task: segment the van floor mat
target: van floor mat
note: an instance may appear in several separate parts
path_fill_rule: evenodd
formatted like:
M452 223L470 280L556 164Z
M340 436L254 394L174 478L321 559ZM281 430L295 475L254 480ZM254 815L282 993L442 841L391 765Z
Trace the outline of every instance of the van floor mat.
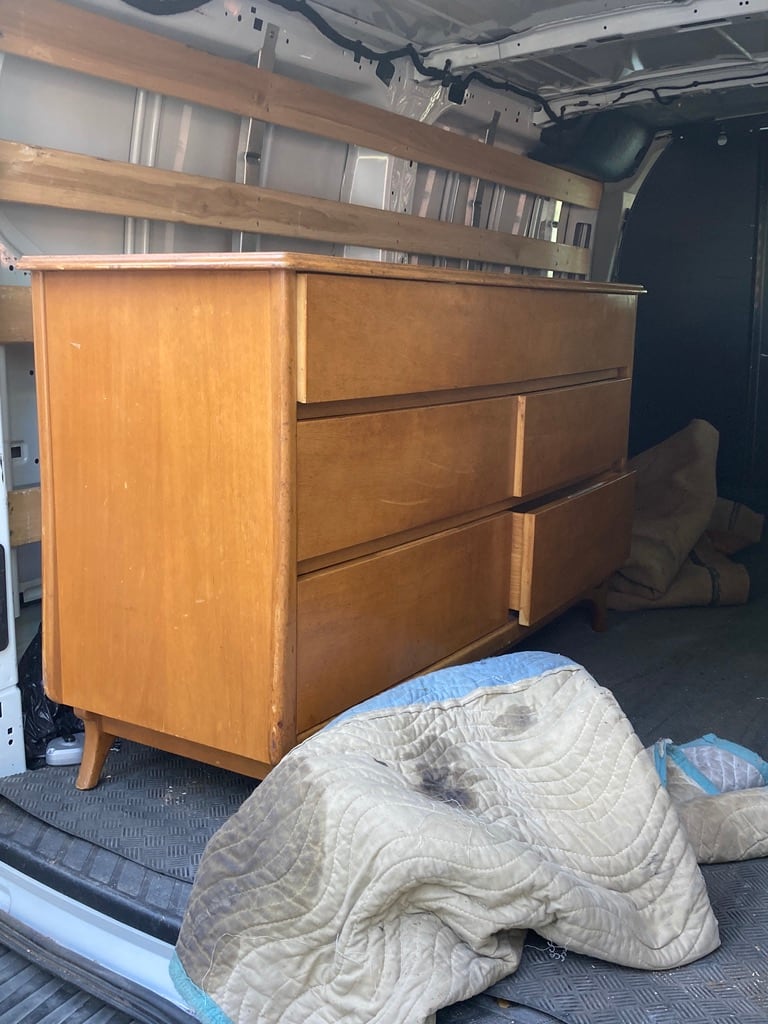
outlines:
M101 780L95 789L81 792L74 787L78 766L56 767L51 766L0 779L0 794L24 811L66 833L117 854L152 871L191 883L207 840L235 812L257 784L255 780L139 744L119 740L119 746L109 752Z
M175 943L191 889L192 883L152 871L115 853L57 829L0 796L0 862L76 901L171 944Z
M14 1024L142 1024L137 1019L122 1011L109 1006L96 997L82 990L74 983L55 976L14 951L0 944L0 1021L13 1020Z
M486 995L548 1013L564 1024L714 1024L765 1024L768 1019L768 900L768 859L703 867L713 909L720 925L721 946L708 956L685 967L653 972L633 970L569 952L530 933L519 970L487 991ZM505 1013L510 1024L515 1020L514 1009L500 1010L497 1003L492 1020L501 1024ZM450 1020L438 1017L440 1024L450 1024Z

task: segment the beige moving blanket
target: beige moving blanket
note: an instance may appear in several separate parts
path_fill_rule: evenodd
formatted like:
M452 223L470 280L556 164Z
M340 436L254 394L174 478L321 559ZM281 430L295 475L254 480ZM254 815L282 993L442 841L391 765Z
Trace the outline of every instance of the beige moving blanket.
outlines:
M517 968L528 928L564 948L637 968L666 970L706 955L719 944L718 929L697 862L678 813L653 764L612 695L583 668L556 654L520 652L428 675L397 687L354 709L289 753L209 844L199 869L171 970L177 987L203 1021L223 1024L424 1024L438 1008L472 997Z
M636 473L635 504L630 558L609 582L608 607L623 611L650 608L739 604L748 601L750 580L746 568L727 556L760 539L764 517L737 503L717 497L716 466L719 438L717 430L704 420L693 420L686 428L629 461L628 467Z

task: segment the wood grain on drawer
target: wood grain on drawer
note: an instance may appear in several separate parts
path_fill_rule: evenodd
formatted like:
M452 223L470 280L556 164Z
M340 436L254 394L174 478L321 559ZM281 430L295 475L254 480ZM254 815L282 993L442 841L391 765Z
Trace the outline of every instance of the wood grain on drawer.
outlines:
M511 482L517 397L508 397L488 400L305 421L298 423L297 452L298 556L301 560L394 534L504 501L511 493Z
M626 455L630 400L631 380L622 379L523 395L518 399L518 419L513 494L521 497L559 488L569 483L608 470Z
M629 553L633 506L634 484L633 474L629 473L610 478L524 513L511 513L512 533L512 561L510 607L519 611L520 624L531 625L603 580L623 564Z
M501 384L631 366L636 296L592 292L563 292L504 285L496 286L298 274L298 338L297 385L299 402L320 402Z
M337 567L300 577L298 586L297 693L297 727L300 732L414 674L508 621L508 571L510 552L510 521L508 512Z

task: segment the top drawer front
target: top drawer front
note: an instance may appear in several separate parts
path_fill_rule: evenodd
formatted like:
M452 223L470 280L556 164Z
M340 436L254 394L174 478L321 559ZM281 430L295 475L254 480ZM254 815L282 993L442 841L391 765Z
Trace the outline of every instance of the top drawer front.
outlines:
M564 290L302 274L298 276L298 399L309 403L493 385L631 366L636 296Z

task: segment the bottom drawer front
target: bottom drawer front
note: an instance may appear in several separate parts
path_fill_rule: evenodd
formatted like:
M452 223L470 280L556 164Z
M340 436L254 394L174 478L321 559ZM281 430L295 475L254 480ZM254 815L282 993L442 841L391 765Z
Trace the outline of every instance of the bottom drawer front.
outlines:
M509 514L503 514L298 579L297 726L300 733L368 697L416 673L507 622L508 614L508 570L510 551Z
M630 545L634 488L633 474L625 474L599 483L528 512L512 514L512 562L510 608L518 609L521 625L533 624L605 579L627 559Z

